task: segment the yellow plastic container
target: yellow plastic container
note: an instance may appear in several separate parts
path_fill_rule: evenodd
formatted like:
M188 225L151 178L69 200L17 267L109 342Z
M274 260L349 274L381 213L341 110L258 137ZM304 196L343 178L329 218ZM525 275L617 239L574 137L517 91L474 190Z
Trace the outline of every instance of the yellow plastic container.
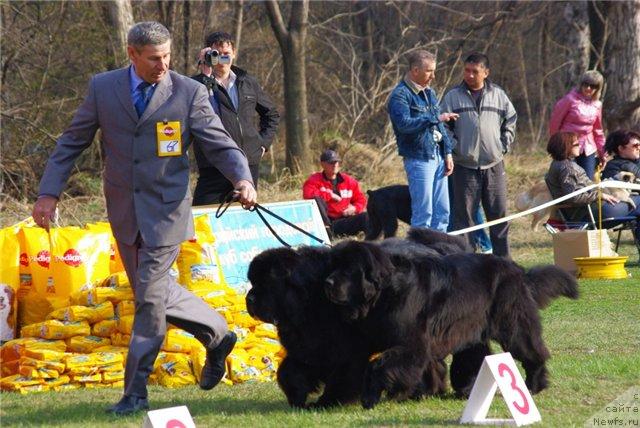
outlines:
M574 260L578 268L577 273L577 278L608 279L623 279L628 277L628 274L624 267L626 260L629 258L625 256L619 256L615 257L576 257Z

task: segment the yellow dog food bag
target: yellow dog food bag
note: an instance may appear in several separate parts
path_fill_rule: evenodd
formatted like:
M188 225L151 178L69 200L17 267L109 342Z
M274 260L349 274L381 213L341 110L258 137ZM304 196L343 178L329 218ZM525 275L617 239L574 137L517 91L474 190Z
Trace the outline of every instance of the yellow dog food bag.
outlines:
M0 253L2 256L2 260L0 264L0 341L7 341L15 338L17 330L17 302L18 290L20 286L20 247L15 227L0 229Z
M124 316L117 320L117 327L119 332L124 334L129 335L133 332L132 331L134 320L134 315L126 315L128 316Z
M21 367L26 366L37 368L42 368L50 370L54 370L62 374L65 370L65 364L61 362L57 361L49 361L36 359L29 357L25 356L20 358L19 363Z
M64 322L56 320L49 320L43 322L29 325L22 328L21 333L22 337L38 337L46 339L64 339L76 336L86 336L90 334L90 326L86 321L76 322Z
M15 339L4 344L0 350L0 354L3 362L8 361L16 360L25 355L40 359L40 358L27 353L30 352L41 352L50 351L65 352L66 348L65 342L61 340L49 340L32 337L22 337L24 338Z
M75 336L70 338L66 340L67 344L68 350L72 352L83 353L91 353L96 349L105 346L111 345L111 340L107 338L88 335L86 336Z
M131 337L129 334L125 334L118 332L111 335L111 339L112 343L113 346L128 347Z
M106 320L100 321L96 323L91 326L91 331L92 335L100 337L104 337L108 338L114 333L118 332L117 325L117 319L108 319Z
M154 365L154 373L156 374L159 384L166 387L173 388L195 384L196 380L191 368L190 359L188 355L180 353L160 352Z
M9 390L18 390L23 387L31 386L36 385L41 385L44 383L42 379L38 378L30 378L18 374L10 376L0 379L0 385L2 389Z
M168 330L166 334L165 339L162 346L162 350L169 352L190 353L192 348L200 343L193 335L183 330L177 328Z
M20 374L26 377L36 378L41 379L54 379L59 377L59 372L55 370L42 367L39 368L30 366L20 366L19 370L19 374Z
M109 276L110 240L110 233L105 231L92 231L75 227L50 228L51 252L51 269L56 295L63 297L69 297L74 293L83 289L89 289L93 288L94 283L101 282Z
M195 237L181 244L179 254L176 261L178 266L179 276L179 283L190 290L197 291L215 290L224 286L225 282L217 251L215 247L215 239L207 215L202 215L194 218Z
M51 259L49 235L45 229L38 227L23 227L21 231L24 241L26 255L31 275L32 288L41 296L49 296L56 295L56 291L50 267Z
M93 306L85 306L75 305L60 309L50 313L47 317L49 319L55 319L63 321L86 321L92 324L110 318L114 318L114 309L113 304L109 301Z
M94 223L89 223L85 226L88 230L102 232L108 232L110 239L109 238L110 248L110 254L109 269L111 273L115 273L125 271L124 266L122 262L116 242L111 229L110 223L106 222L98 222Z
M115 317L118 318L129 315L135 315L135 301L131 300L123 300L118 303L115 308Z

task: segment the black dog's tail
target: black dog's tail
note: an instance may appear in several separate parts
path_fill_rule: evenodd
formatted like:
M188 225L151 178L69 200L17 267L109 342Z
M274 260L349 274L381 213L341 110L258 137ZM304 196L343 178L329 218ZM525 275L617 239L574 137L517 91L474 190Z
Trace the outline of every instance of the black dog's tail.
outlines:
M563 269L553 265L546 265L544 266L538 266L531 269L526 273L526 281L539 308L544 309L554 299L560 296L564 296L573 299L577 299L579 294L577 281L574 277Z

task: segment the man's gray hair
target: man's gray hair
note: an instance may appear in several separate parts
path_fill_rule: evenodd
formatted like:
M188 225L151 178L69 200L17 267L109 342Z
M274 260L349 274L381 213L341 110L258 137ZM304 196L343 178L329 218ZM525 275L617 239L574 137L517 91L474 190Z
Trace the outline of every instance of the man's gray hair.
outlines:
M141 50L144 46L151 45L161 45L171 40L171 35L167 28L159 22L151 21L141 22L136 24L129 30L127 38L127 44L134 47L138 50Z
M431 62L436 63L436 56L430 52L425 50L421 49L408 53L407 58L410 69L414 67L422 67L424 62Z

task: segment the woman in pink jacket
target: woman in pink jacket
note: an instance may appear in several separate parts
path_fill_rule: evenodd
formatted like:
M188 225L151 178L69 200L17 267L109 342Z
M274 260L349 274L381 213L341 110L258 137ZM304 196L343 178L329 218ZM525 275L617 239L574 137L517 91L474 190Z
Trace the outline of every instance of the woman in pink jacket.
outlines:
M550 135L563 131L574 132L578 135L580 147L580 155L575 158L576 163L584 169L590 179L594 179L595 169L597 162L596 155L600 162L604 164L605 160L604 144L605 140L602 124L602 105L600 97L604 81L603 77L597 70L588 70L581 77L579 86L574 88L557 102L551 115L549 126Z

